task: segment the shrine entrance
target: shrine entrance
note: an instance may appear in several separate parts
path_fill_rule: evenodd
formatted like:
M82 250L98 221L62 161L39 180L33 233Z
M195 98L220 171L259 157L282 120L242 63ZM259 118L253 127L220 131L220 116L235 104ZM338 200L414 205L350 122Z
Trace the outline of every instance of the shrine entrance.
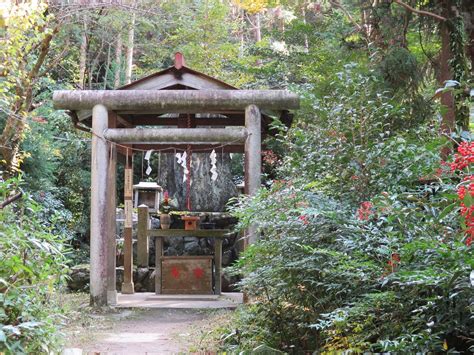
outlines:
M253 195L261 186L261 155L262 135L269 134L271 120L276 117L289 126L292 117L288 110L299 108L299 99L297 95L283 90L241 90L185 66L183 55L176 53L174 66L131 83L116 90L87 90L55 91L53 96L54 108L68 110L76 127L84 129L91 128L92 138L91 184L90 288L91 304L100 306L117 304L116 281L116 172L117 160L122 161L125 167L124 186L125 221L124 226L124 281L121 288L123 294L134 293L132 240L133 182L132 164L134 152L154 150L161 151L177 149L184 153L180 157L187 164L187 158L194 151L211 151L218 148L221 152L244 153L245 194ZM184 279L167 279L164 275L173 274L174 269L201 270L196 277L205 279L208 285L205 289L200 286L190 293L220 293L221 246L227 230L201 230L149 229L148 206L138 206L139 221L138 226L138 257L141 263L148 255L148 238L155 238L156 248L156 293L180 293L191 289L185 286L191 281ZM214 257L174 259L162 257L162 238L174 235L215 238ZM258 237L251 227L246 234L247 243L253 243ZM176 268L177 263L183 267Z

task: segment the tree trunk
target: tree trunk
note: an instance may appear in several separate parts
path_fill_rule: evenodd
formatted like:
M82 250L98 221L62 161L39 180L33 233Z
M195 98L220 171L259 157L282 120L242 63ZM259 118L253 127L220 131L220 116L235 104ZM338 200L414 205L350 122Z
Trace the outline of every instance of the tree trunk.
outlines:
M470 59L471 65L471 76L474 76L474 23L473 23L470 30L468 30L468 36L469 40L468 47L468 55ZM473 11L474 13L474 8Z
M102 55L102 51L104 47L105 41L104 43L104 39L101 39L101 44L97 51L95 56L90 65L89 72L89 90L93 90L95 88L93 87L94 81L94 72L96 68L99 63L100 56ZM95 80L96 82L97 84L97 80Z
M376 47L381 49L387 51L395 47L406 47L407 45L406 33L407 23L407 15L405 11L393 8L392 7L392 0L382 0L378 1L374 1L369 16L364 19L369 22L371 30L370 33L369 41L375 43Z
M120 33L119 32L116 44L115 53L115 70L114 87L117 88L120 86L121 67L122 47L122 38Z
M465 0L463 5L464 19L465 26L466 30L467 40L468 41L467 46L467 54L471 64L471 76L474 76L474 1L470 0Z
M446 81L452 79L452 73L449 61L452 55L449 44L449 30L447 24L441 24L440 28L441 42L441 51L439 57L439 71L437 75L437 79L439 87L443 87ZM445 107L445 111L443 115L442 126L442 131L446 133L452 132L455 128L455 103L453 95L451 92L446 92L441 94L441 104Z
M255 42L260 42L262 38L261 37L261 20L260 15L261 14L257 13L255 15L255 24L254 28L255 38Z
M110 67L111 48L111 46L109 43L108 47L107 56L107 60L105 68L105 72L103 80L104 84L103 89L106 90L107 88L109 71Z
M88 45L87 32L87 23L85 18L84 17L83 29L82 36L81 34L81 39L79 65L79 80L78 85L80 89L84 89L85 79L86 68L87 52Z
M231 163L230 154L217 152L217 166L218 177L216 181L212 181L210 172L211 164L209 156L210 152L204 153L192 153L191 178L191 189L190 198L192 211L211 211L215 212L224 211L226 205L230 198L237 195L237 188L232 180ZM177 164L175 155L170 153L161 153L161 168L158 172L158 184L162 186L164 190L168 191L171 199L177 199L179 210L186 210L186 182L183 182L183 168ZM157 155L160 153L153 153Z
M20 120L17 116L19 110L14 110L8 117L0 139L0 150L2 154L2 165L4 165L4 172L3 170L4 177L10 177L15 175L19 170L21 161L20 160L20 146L23 132L26 126L25 122Z
M24 138L24 133L27 126L26 121L27 113L31 110L33 99L33 94L34 84L37 79L40 70L44 63L49 52L52 38L59 30L59 24L49 33L41 41L38 55L32 68L24 78L19 78L17 86L14 90L18 98L11 107L6 124L0 137L0 151L3 157L2 161L4 177L15 176L19 170L21 161L20 152L20 147L21 143Z
M309 43L308 36L305 32L304 35L304 52L307 53L309 52ZM302 18L303 22L306 26L307 23L306 18L306 2L303 2L302 9L301 7L302 13ZM306 32L306 27L305 30Z
M444 87L445 81L453 79L451 66L450 65L450 61L452 57L452 53L450 47L450 31L448 22L446 21L439 23L439 31L441 39L441 50L438 59L439 65L437 75L436 74L439 87ZM455 130L456 124L455 101L452 92L445 92L441 94L440 102L445 108L445 112L443 113L442 126L441 128L444 133L449 134ZM446 18L451 18L452 14L450 7L449 1L442 1L443 11L442 15Z
M131 82L132 73L133 61L134 41L135 23L135 19L136 15L133 11L132 16L131 23L128 32L128 40L126 54L126 67L125 80L126 84L132 83Z

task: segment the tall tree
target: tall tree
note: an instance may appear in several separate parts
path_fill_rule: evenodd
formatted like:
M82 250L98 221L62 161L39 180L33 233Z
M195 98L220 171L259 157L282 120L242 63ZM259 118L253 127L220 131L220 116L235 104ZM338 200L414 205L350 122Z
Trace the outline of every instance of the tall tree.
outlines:
M0 96L2 113L6 118L6 123L0 136L0 151L2 155L3 174L13 175L18 171L22 158L20 151L20 145L28 128L28 120L30 113L34 108L34 91L37 86L38 81L47 71L44 66L51 47L52 40L59 30L60 23L55 20L53 15L47 13L47 7L45 3L41 2L37 4L29 3L23 3L17 4L9 2L7 12L10 16L6 19L5 46L0 54L1 70L4 76L4 80L0 81ZM56 58L50 62L51 66L57 63Z
M135 30L135 26L136 14L133 10L131 20L128 31L128 39L126 53L126 62L125 81L127 85L131 82L133 65L134 44Z
M83 22L83 29L81 34L81 38L79 58L79 80L78 84L81 89L84 89L85 78L88 47L87 24L87 20L85 16L84 15Z
M114 84L114 88L118 88L120 85L121 70L122 50L122 38L121 33L119 33L117 39L115 47L115 63Z

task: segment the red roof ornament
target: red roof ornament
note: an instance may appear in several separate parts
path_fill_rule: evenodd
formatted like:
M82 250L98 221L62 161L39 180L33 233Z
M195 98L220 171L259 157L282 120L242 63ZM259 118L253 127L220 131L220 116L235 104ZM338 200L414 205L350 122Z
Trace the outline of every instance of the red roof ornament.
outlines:
M174 67L179 70L180 69L185 66L185 61L184 56L182 53L178 52L175 53L175 58Z

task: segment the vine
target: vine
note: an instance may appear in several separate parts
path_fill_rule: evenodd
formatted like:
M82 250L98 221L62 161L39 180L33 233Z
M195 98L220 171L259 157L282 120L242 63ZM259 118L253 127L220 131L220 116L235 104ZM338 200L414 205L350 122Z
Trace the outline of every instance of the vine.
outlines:
M466 34L463 17L458 10L456 10L456 11L451 18L446 21L450 32L450 50L452 54L451 60L449 62L453 75L453 79L459 82L462 87L467 84L469 77L469 69L465 50L467 42ZM461 89L461 92L455 94L455 99L456 105L455 109L456 117L456 124L466 131L469 126L469 109L464 92ZM461 8L461 0L454 0L453 6L457 9Z

